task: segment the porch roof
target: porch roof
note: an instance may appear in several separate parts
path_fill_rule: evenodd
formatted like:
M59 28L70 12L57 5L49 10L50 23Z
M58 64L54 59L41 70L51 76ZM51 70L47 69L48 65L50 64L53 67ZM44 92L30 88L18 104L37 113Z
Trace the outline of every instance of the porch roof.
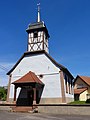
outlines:
M80 94L87 90L89 88L81 88L77 89L74 89L74 94Z
M35 74L36 73L34 73L30 71L31 72L29 72L21 78L13 82L12 84L16 84L29 83L37 83L45 85L44 84Z

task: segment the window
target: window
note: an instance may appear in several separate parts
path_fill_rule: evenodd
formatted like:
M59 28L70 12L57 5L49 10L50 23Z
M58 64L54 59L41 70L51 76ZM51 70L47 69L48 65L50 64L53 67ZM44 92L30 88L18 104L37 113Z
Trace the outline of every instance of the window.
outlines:
M69 84L69 94L71 94L71 86L69 82L68 86Z
M71 94L73 94L73 88L72 90L73 86L73 82L71 78L67 75L64 73L65 84L66 92L66 93Z
M48 38L46 34L45 37L46 41Z
M38 36L38 32L36 32L38 31L34 32L34 38L37 38Z
M68 80L69 90L69 94L71 94L71 80L68 76Z
M71 87L70 85L71 89L71 94L73 94L72 88L73 86L73 81L71 79Z
M82 85L84 84L78 84L77 87L77 89L85 87Z
M66 89L66 93L68 93L68 79L66 74L64 74L65 83Z

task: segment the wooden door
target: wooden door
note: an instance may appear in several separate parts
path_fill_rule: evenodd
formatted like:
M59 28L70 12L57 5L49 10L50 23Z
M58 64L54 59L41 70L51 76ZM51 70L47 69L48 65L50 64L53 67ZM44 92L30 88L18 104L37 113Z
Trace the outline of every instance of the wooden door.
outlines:
M28 99L27 97L28 101L28 105L30 106L34 105L33 104L34 93L33 90L29 90L27 94Z

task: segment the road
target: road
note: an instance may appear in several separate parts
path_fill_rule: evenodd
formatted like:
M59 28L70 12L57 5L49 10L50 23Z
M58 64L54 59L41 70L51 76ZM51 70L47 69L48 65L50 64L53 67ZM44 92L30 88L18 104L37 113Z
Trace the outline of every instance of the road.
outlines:
M78 115L79 116L75 115L55 115L47 114L41 113L43 114L37 113L32 114L30 113L20 113L10 112L4 111L0 111L0 120L90 120L90 116L86 116Z

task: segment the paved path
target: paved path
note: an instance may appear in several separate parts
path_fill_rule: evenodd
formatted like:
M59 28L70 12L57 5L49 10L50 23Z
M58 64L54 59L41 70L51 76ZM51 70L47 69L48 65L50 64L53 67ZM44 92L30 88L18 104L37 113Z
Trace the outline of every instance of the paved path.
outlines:
M54 115L46 114L42 113L44 114L36 113L33 114L29 113L17 113L4 111L0 111L0 120L90 120L90 116L83 116L79 115L81 116L69 115L63 115L65 116L61 115Z

